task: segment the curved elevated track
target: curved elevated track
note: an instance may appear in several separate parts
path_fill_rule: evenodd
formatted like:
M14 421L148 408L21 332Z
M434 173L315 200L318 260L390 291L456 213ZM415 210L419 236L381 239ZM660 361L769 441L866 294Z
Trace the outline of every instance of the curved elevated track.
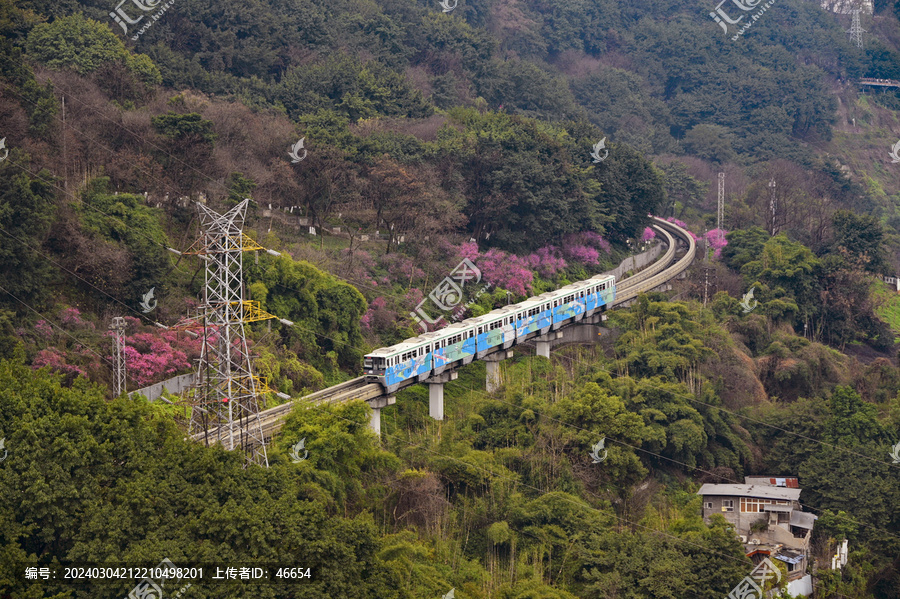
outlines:
M680 276L692 264L696 251L696 244L693 238L688 232L674 224L654 217L654 229L661 234L668 249L661 258L635 275L618 281L616 285L616 299L610 306L611 308L622 305L635 299L641 294L655 289ZM366 383L364 375L305 396L298 399L323 403L338 403L358 399L367 401L386 396L383 387L376 383ZM293 401L260 412L260 420L264 438L269 439L282 427L283 419L293 408ZM218 429L214 428L192 435L193 440L202 441L217 442ZM416 384L416 379L405 381L404 387ZM680 258L675 259L680 247L685 251Z

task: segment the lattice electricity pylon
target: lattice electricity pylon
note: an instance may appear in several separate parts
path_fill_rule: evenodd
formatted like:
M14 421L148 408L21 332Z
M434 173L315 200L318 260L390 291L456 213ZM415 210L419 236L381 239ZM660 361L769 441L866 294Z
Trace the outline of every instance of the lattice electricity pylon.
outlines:
M277 256L278 252L267 250L245 235L242 230L249 200L245 200L224 214L219 214L202 204L198 204L203 235L185 254L196 254L206 262L204 293L198 316L184 320L172 328L198 331L202 336L202 346L190 425L191 435L203 431L205 443L217 442L230 451L240 446L248 462L269 467L260 419L259 395L272 392L265 379L254 376L244 326L248 323L277 317L262 310L258 302L244 300L243 279L243 252L261 250ZM283 324L292 325L290 321L279 319Z
M124 352L124 332L126 327L126 323L124 317L113 317L112 322L109 328L113 335L113 389L114 397L119 397L126 392L126 366Z
M851 40L858 48L863 48L863 38L862 34L866 32L861 26L861 10L857 3L852 10L852 18L851 29L847 31L850 34Z

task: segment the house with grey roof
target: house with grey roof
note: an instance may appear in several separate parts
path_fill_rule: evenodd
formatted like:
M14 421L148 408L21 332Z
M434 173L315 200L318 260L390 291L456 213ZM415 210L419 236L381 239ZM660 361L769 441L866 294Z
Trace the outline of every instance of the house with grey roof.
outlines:
M745 484L704 484L697 493L702 496L702 513L704 521L708 523L714 514L720 514L734 527L735 533L739 536L748 556L758 562L767 557L780 560L787 566L789 581L800 580L807 571L809 544L816 515L802 511L799 501L801 491L796 477L756 477L745 477Z

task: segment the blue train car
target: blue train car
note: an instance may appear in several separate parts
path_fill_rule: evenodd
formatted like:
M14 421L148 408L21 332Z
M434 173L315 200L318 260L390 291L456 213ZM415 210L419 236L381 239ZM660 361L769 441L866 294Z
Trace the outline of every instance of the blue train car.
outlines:
M367 381L381 383L389 394L406 385L423 381L448 369L467 364L499 349L507 349L515 344L556 329L569 322L576 322L605 309L615 298L615 276L597 275L591 279L571 284L557 290L449 326L441 330L424 334L387 348L379 348L364 357L364 370Z

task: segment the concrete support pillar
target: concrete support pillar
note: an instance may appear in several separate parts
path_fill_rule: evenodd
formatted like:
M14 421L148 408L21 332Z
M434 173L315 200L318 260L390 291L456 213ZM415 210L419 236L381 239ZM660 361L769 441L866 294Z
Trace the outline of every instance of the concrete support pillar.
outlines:
M430 417L436 420L443 420L444 408L444 383L429 383L429 413Z
M444 384L458 378L458 373L452 370L430 378L425 381L429 386L429 413L430 417L436 420L443 420L444 412Z
M492 393L498 390L501 384L500 365L500 361L486 361L486 390L488 393Z
M564 337L563 331L552 331L545 335L536 337L535 339L536 351L536 355L548 358L550 358L551 343L556 340Z
M369 427L374 433L380 437L381 433L381 408L373 408L370 418L369 423Z
M499 389L501 383L500 362L505 359L510 358L514 355L512 350L504 350L488 355L483 358L486 364L487 371L486 378L486 392L491 393Z
M367 402L372 409L372 413L370 417L369 428L378 435L380 436L381 432L381 410L385 407L396 403L396 396L389 396L387 397L380 397Z

